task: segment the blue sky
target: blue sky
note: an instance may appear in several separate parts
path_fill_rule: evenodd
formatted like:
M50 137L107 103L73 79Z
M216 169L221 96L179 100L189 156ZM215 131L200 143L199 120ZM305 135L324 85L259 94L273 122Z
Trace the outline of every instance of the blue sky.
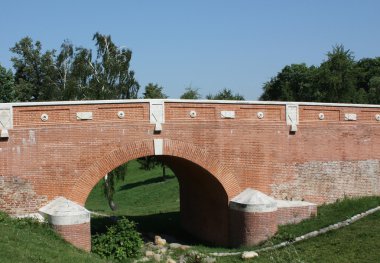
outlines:
M227 87L239 93L249 100L256 100L262 92L262 85L280 71L285 65L304 62L310 65L319 65L334 45L341 44L354 52L356 59L380 56L380 1L349 1L306 0L290 1L196 0L190 1L170 0L100 1L71 0L59 1L20 1L2 0L0 12L0 65L11 68L9 48L23 37L28 36L41 41L44 49L58 49L64 39L70 39L74 45L93 48L92 36L96 32L110 34L117 45L129 47L133 53L131 65L142 88L150 82L158 83L171 98L178 98L188 86L199 89L203 97Z

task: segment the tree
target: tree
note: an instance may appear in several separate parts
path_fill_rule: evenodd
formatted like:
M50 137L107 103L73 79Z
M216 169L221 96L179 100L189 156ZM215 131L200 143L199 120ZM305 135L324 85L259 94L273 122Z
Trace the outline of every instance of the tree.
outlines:
M145 92L143 94L143 98L146 99L164 99L169 97L167 95L163 93L163 87L159 87L158 84L149 83L145 88Z
M15 72L15 88L17 99L23 101L47 101L55 99L57 90L56 82L57 72L54 63L55 50L42 52L42 46L39 41L33 42L31 38L25 37L18 42L10 50L16 55L11 58Z
M201 96L199 92L199 89L192 88L191 86L186 88L184 93L180 96L180 99L192 99L194 100L201 99Z
M110 208L114 211L118 208L114 201L115 185L115 181L124 181L126 173L127 173L127 164L124 164L120 166L113 170L105 176L104 180L103 189L104 194L108 202Z
M369 103L378 104L380 104L380 74L379 76L375 76L370 79L369 84L369 93L368 95L369 99Z
M93 35L93 39L97 48L97 56L95 60L91 62L91 56L92 55L87 55L88 60L87 62L92 71L88 98L96 99L131 99L136 98L140 87L134 76L134 71L129 69L132 55L132 50L117 47L111 40L111 36L98 33ZM87 51L88 54L92 53Z
M206 96L206 99L211 100L244 100L244 97L241 95L237 93L235 94L234 95L230 89L228 89L224 88L224 89L220 91L215 95L210 94Z
M15 96L14 85L14 79L13 74L11 70L8 70L0 65L0 101L1 103L5 103L14 101Z
M293 64L289 66L285 66L279 73L268 82L265 83L263 87L264 91L260 98L262 100L269 100L292 101L321 101L321 93L316 90L314 84L316 76L316 69L314 66L308 67L303 63L301 64Z
M297 101L313 101L355 103L376 103L378 96L376 91L377 83L376 78L380 76L380 58L366 58L356 62L351 51L345 49L343 45L338 45L333 47L332 51L327 53L327 59L321 63L318 67L314 66L308 67L304 64L293 64L289 66L285 66L279 73L268 82L263 85L264 92L259 99L266 100Z
M355 64L353 53L349 50L346 50L343 45L338 45L334 47L333 46L333 50L327 54L328 59L322 63L319 69L318 80L317 85L323 94L323 101L328 102L355 102L356 92L356 77L354 68Z

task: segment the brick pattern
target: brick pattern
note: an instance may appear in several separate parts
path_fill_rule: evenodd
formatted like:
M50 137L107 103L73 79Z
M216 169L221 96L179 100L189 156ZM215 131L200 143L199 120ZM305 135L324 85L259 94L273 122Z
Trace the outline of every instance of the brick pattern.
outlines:
M91 189L108 172L120 165L136 158L154 154L153 139L164 139L164 149L165 161L175 167L184 165L189 169L178 174L181 186L181 210L184 216L183 224L197 235L204 231L203 239L220 243L225 243L232 238L228 213L228 201L248 187L256 189L279 199L302 200L321 203L334 201L345 196L379 195L380 190L380 122L375 120L375 115L380 113L380 108L336 106L300 105L298 131L291 135L286 124L285 105L261 105L242 102L238 104L165 102L165 122L161 133L154 133L154 125L149 122L149 102L134 103L38 106L17 106L13 108L14 128L9 130L9 139L0 140L0 209L14 214L35 212L50 200L58 196L62 196L83 205ZM93 112L93 120L77 120L76 112ZM235 111L235 119L221 119L220 111ZM357 121L344 121L345 113L357 114ZM41 114L48 114L49 120L41 121ZM194 119L189 115L192 109L198 114ZM210 227L203 229L201 225L208 220ZM124 119L117 116L119 111L125 111ZM212 228L211 219L217 223L218 228ZM257 115L258 111L265 114L261 120ZM323 113L325 118L321 121L318 113ZM202 220L189 215L197 214ZM248 218L245 222L257 222ZM186 166L181 160L188 160ZM217 217L209 216L216 213Z
M57 233L61 235L63 239L70 243L76 247L88 252L91 251L91 234L90 223L83 223L85 224L71 225L64 226L60 225L53 225L53 227Z
M310 206L288 207L284 207L278 208L277 213L277 224L279 225L294 224L301 222L301 221L317 215L317 207L313 205L314 206Z
M234 210L230 210L230 242L233 247L242 246L256 245L266 240L272 236L277 232L277 211L272 212L254 213L250 213Z

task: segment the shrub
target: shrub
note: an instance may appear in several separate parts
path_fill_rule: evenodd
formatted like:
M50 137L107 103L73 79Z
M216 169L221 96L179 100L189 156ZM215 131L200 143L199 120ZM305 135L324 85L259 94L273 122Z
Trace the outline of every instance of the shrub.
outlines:
M103 258L115 259L120 261L124 259L132 257L136 257L140 253L143 242L140 235L136 230L136 224L126 218L121 218L115 225L108 227L106 233L99 235L95 235L93 239L92 248L93 252L97 254Z

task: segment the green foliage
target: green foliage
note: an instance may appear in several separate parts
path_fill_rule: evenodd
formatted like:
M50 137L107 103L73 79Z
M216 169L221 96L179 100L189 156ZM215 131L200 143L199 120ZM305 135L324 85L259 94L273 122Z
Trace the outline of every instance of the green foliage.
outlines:
M134 76L135 72L129 69L132 55L132 51L124 48L118 48L112 41L110 35L103 35L99 33L95 33L93 39L97 48L97 58L93 61L87 60L88 64L91 69L91 76L89 88L90 92L89 92L91 99L133 99L137 98L138 91L140 87ZM91 51L87 51L87 53L91 53Z
M93 55L91 50L81 47L74 47L72 43L66 40L62 44L58 54L55 50L42 51L42 45L40 41L33 42L32 38L26 37L17 42L10 50L15 54L12 58L13 66L15 70L15 84L16 98L20 101L40 101L63 100L102 99L128 99L137 98L137 94L139 89L139 85L134 76L135 73L130 69L130 61L133 53L128 49L117 47L112 41L110 36L97 33L93 36L96 48L96 55Z
M308 67L304 64L293 64L289 66L285 66L281 72L264 85L264 92L260 99L265 100L271 100L294 101L318 101L322 100L322 95L320 91L314 90L315 88L314 84L315 80L315 67Z
M145 88L145 92L143 94L143 98L146 99L164 99L169 97L167 95L163 93L163 87L158 86L158 84L149 83Z
M220 91L215 95L210 94L206 96L206 99L211 100L244 100L244 97L241 95L237 93L235 94L229 89L224 88L224 89Z
M42 46L41 42L37 41L33 43L32 39L28 37L25 37L15 44L16 45L10 49L16 56L12 57L13 66L15 70L15 87L17 99L23 101L44 101L53 100L56 96L56 85L55 81L56 75L54 62L55 50L42 52Z
M13 74L11 70L7 70L3 67L0 64L0 104L1 102L5 103L13 101L15 97L14 86L14 79Z
M115 169L108 173L104 179L103 184L102 186L104 195L106 198L108 202L110 207L113 211L117 209L117 207L114 201L115 185L115 181L119 181L123 182L125 180L125 176L127 172L127 164L123 164Z
M136 226L135 223L125 218L118 219L117 225L110 226L105 234L97 235L93 236L92 251L103 258L114 259L120 261L124 259L139 256L143 242L140 235L136 230Z
M366 58L355 62L353 54L350 50L346 50L343 45L338 45L333 47L332 51L327 53L327 60L321 63L319 67L312 66L308 67L304 64L293 64L289 66L285 66L279 73L264 85L264 91L260 98L261 100L300 101L330 102L353 103L380 103L380 87L379 83L376 79L380 77L380 58Z
M199 89L192 88L191 86L186 88L184 93L180 96L180 99L192 99L194 100L201 99L201 96L199 92Z

